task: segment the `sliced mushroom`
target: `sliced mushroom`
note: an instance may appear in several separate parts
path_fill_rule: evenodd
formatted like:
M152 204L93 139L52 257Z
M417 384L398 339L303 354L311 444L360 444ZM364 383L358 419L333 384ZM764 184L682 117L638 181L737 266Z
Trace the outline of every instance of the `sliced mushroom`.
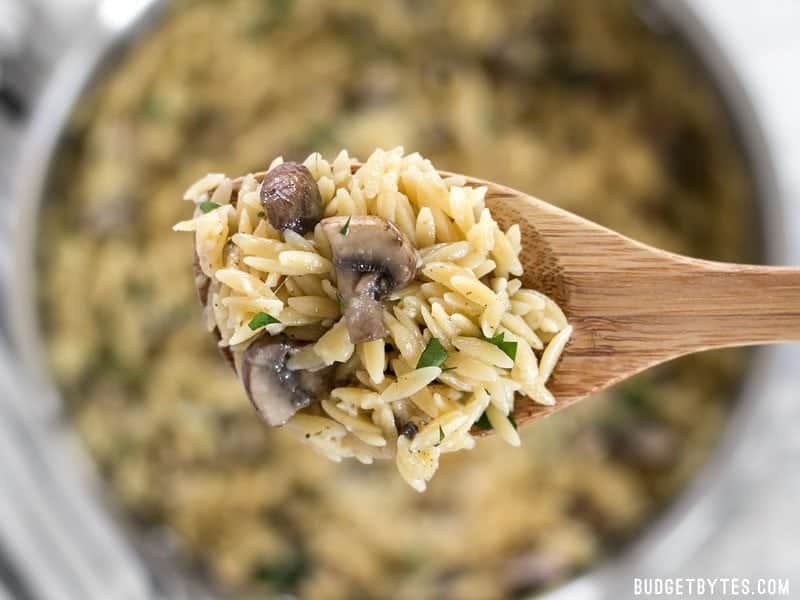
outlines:
M515 597L522 595L527 596L553 583L566 575L569 567L568 561L561 555L551 550L541 549L509 560L502 575L505 586Z
M663 469L671 466L676 462L680 452L680 441L675 432L661 423L642 421L637 423L630 423L624 428L608 431L607 436L607 443L614 456L627 463L639 467L649 469Z
M354 279L355 283L347 283L341 292L346 304L344 315L345 322L351 342L355 344L383 338L386 334L386 330L383 320L383 310L381 299L390 292L383 292L383 281L379 273L369 273L362 276L356 272L348 272L345 281L349 282Z
M260 198L270 224L279 231L290 229L301 234L311 231L321 219L323 214L322 201L316 181L306 166L295 162L286 162L271 169L265 176L260 189Z
M281 426L300 410L309 406L329 391L333 370L329 368L314 372L306 371L292 371L286 365L292 351L299 347L284 335L272 336L263 332L245 351L242 360L240 377L250 401L266 422L272 426Z
M344 316L351 342L360 343L383 338L386 334L381 301L393 291L407 285L415 277L418 259L418 252L405 235L393 224L382 218L374 216L338 216L324 219L321 223L324 232L330 244L336 270L339 291L346 304Z

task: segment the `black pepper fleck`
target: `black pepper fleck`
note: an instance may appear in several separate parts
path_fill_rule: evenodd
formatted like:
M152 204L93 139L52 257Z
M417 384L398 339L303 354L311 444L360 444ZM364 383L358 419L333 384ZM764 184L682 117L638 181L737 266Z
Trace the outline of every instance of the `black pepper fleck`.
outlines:
M402 425L399 430L401 434L409 439L413 439L418 432L418 428L413 422L409 421Z

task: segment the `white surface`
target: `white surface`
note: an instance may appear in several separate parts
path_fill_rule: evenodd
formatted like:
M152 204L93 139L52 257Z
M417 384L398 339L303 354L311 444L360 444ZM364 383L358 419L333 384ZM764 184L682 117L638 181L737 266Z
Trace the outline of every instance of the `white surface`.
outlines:
M773 155L779 174L782 193L800 209L800 0L695 0L692 4L703 17L724 51L739 68L747 86L751 91L753 101L773 146ZM792 234L793 239L800 239L800 219L794 219Z

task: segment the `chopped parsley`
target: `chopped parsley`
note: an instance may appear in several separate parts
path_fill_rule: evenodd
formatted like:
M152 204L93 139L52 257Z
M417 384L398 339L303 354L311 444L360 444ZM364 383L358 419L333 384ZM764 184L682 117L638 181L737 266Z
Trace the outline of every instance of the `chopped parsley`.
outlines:
M150 285L139 281L134 280L126 282L125 289L127 295L134 300L144 302L149 301L152 297L154 291Z
M314 124L308 129L304 136L303 142L302 146L309 148L316 148L330 146L335 140L335 123L327 121L323 121Z
M280 323L280 321L274 317L264 312L259 312L252 318L248 325L250 329L254 331L260 328L270 324Z
M444 373L452 371L457 369L457 367L444 367L446 368L442 368L442 373Z
M261 9L251 20L243 30L243 32L249 39L256 40L262 38L271 32L290 16L294 4L294 0L270 0L261 3Z
M624 409L634 414L646 415L652 415L653 411L653 405L644 386L635 384L624 385L618 389L617 394L621 400L621 405Z
M518 343L515 341L506 341L504 338L504 332L502 332L490 338L483 338L500 349L514 361L516 357Z
M349 228L352 216L348 216L347 220L343 226L340 230L340 234L344 236L347 236L349 232Z
M445 433L441 425L439 427L439 442L434 446L438 446L437 447L444 441L445 437Z
M510 414L509 413L508 418L511 424L515 430L518 430L518 426L513 415L514 414Z
M341 312L344 312L346 305L344 300L341 294L337 290L336 294L336 298Z
M253 576L257 581L268 585L274 589L278 590L293 589L312 572L312 564L310 559L302 550L296 555L275 561L261 563L254 569Z
M155 95L149 93L143 100L140 107L141 115L148 121L156 123L163 120L167 116L163 100Z
M257 212L257 217L262 218L266 217L265 216L265 212L264 211L261 211Z
M487 415L485 411L484 411L479 419L475 421L474 426L482 430L487 431L493 429L493 427L489 420Z
M426 367L434 366L438 367L444 363L448 356L448 353L441 343L436 337L432 337L429 341L420 357L416 367L418 369Z
M200 203L199 207L203 213L207 213L220 207L221 205L215 202L209 201L205 201Z

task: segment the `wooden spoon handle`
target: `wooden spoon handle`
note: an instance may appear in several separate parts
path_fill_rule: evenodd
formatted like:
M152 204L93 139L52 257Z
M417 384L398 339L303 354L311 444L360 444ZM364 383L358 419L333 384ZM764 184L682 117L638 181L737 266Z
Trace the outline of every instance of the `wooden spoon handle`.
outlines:
M608 281L613 288L605 302L598 298L595 315L603 315L590 327L593 331L592 346L599 351L604 347L613 348L613 354L652 355L653 362L689 353L713 348L793 341L800 341L800 269L796 268L739 265L708 262L672 255L672 264L661 263L639 271L627 271L627 277Z
M738 265L697 261L698 269L693 281L689 282L685 290L675 291L672 295L685 296L685 301L680 302L687 307L687 316L692 320L688 328L693 334L698 347L719 347L795 341L800 341L800 268Z
M572 310L571 319L575 333L551 381L551 390L559 399L558 409L651 366L682 355L714 348L794 341L800 341L800 268L750 266L707 262L639 247L621 265L614 263L611 269L601 266L595 271L586 271L568 278L572 293L582 292L580 305ZM553 411L543 407L523 407L518 417L523 420Z

